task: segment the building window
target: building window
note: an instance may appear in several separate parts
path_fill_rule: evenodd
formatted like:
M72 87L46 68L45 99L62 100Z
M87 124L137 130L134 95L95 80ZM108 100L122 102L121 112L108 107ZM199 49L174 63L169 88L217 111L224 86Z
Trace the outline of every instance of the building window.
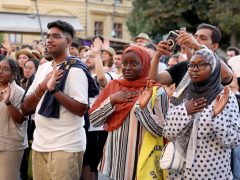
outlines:
M114 23L114 37L117 38L122 38L122 24L120 23Z
M94 26L94 35L101 35L102 37L103 33L103 22L99 21L95 21Z
M22 34L10 33L9 36L9 42L12 43L21 44L22 42Z
M122 0L115 0L115 4L122 4Z

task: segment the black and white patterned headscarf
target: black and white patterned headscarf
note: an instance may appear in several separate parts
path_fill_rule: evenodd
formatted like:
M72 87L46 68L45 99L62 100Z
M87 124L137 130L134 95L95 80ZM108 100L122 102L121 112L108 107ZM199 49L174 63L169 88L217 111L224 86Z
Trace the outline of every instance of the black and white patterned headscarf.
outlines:
M223 86L221 84L221 80L220 76L221 66L220 61L217 57L215 53L210 50L206 48L203 48L196 52L192 58L192 59L197 55L202 56L204 61L210 64L212 69L209 78L203 82L197 83L193 83L190 78L188 72L187 72L179 86L183 87L178 87L181 92L178 97L172 97L171 103L176 106L181 104L192 99L196 100L202 97L206 98L207 102L207 105L210 105L216 98L219 93L223 90ZM195 154L199 122L199 118L202 112L191 115L191 120L187 126L179 133L175 140L176 147L178 151L182 156L185 160L187 168L191 168L193 162L195 157Z
M191 82L189 88L189 90L187 96L191 97L189 98L197 99L203 97L206 99L207 99L207 103L208 105L211 104L212 101L215 100L217 95L223 90L223 86L221 84L221 78L220 74L221 68L220 60L217 58L215 53L210 50L206 48L203 48L196 52L193 57L194 59L194 56L199 55L203 57L203 60L211 65L211 70L212 68L211 74L208 79L203 82L199 83L195 83Z
M214 100L215 100L216 96L222 91L223 87L221 84L221 75L220 77L221 66L220 61L216 54L210 50L206 48L202 48L196 52L192 58L192 60L195 56L199 55L202 56L205 62L210 64L212 69L211 74L208 79L203 82L197 83L193 83L190 79L188 72L183 79L183 81L184 81L188 80L188 84L182 91L181 95L178 97L172 97L171 102L172 104L177 105L178 105L184 102L184 101L193 99L195 100L200 98L203 97L207 99L207 104L209 105ZM179 86L182 84L180 81ZM179 87L176 88L179 89Z

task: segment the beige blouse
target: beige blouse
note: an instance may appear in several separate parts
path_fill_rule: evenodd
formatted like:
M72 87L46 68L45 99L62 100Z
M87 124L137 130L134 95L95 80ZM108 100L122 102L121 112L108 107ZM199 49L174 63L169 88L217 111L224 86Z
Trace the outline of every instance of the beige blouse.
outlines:
M25 120L22 124L15 123L11 117L6 105L2 102L0 100L0 151L16 151L24 149L28 147L27 138L27 123ZM11 87L10 100L10 101L15 107L20 108L21 102L24 94L24 90L13 81L10 86Z

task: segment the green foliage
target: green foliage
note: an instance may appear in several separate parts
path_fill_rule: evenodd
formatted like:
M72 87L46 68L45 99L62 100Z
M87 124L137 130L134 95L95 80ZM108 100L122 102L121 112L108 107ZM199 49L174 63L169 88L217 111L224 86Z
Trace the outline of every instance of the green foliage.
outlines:
M230 35L230 44L232 45L236 45L237 41L237 33L239 36L240 30L240 13L239 15L240 9L240 1L238 0L225 1L223 0L209 0L209 21L218 25L218 26L222 31L228 35Z
M0 43L2 43L4 38L4 36L1 32L0 34Z
M229 40L231 36L231 45L236 41L237 35L240 31L240 0L233 0L229 1L223 0L146 0L148 1L140 0L133 0L133 8L132 12L129 16L127 23L129 30L134 37L141 32L144 32L148 34L154 39L158 38L165 34L170 30L178 29L181 27L187 27L187 30L191 32L195 32L196 27L199 23L204 22L212 24L218 26L221 30L224 37L228 37L223 44L229 44Z
M210 22L217 23L220 28L225 32L227 33L231 33L232 29L240 29L240 13L239 15L240 9L240 1L238 0L225 1L221 0L209 0L210 3L209 8L209 18Z
M148 34L153 37L156 36L160 34L164 34L173 29L178 29L183 26L188 27L190 26L188 22L183 18L181 17L182 13L183 13L188 10L191 9L191 5L185 1L173 0L170 1L166 0L150 0L146 1L140 0L134 0L133 3L134 8L128 19L127 24L130 31L133 36L135 36L141 32L149 33Z

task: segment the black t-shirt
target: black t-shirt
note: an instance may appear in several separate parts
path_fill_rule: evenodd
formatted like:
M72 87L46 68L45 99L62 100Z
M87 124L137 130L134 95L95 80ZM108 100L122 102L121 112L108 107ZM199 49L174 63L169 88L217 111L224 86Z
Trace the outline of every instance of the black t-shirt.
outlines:
M187 72L188 71L188 67L189 61L184 61L182 62L181 62L175 65L168 69L166 69L170 74L173 80L173 84L174 83L176 84L176 88L181 81L184 76Z

